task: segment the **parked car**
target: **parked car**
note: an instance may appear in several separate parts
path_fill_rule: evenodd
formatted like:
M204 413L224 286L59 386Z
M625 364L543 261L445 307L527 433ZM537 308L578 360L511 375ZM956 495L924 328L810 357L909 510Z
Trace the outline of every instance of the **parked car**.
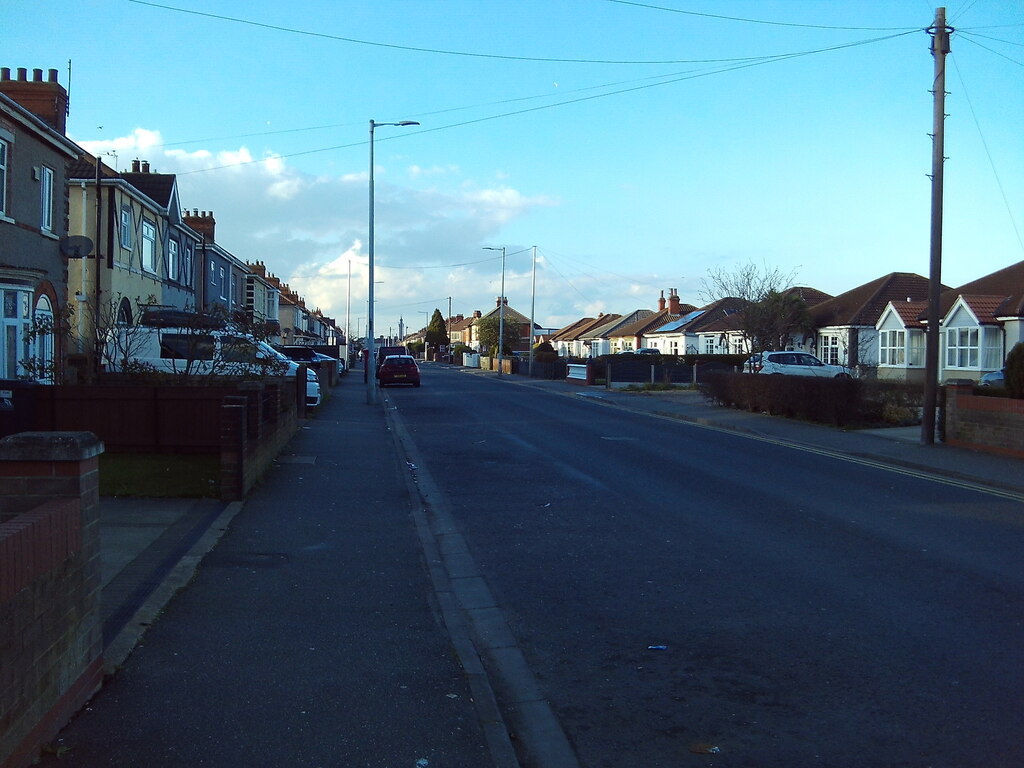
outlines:
M273 347L292 360L303 362L323 364L331 367L335 367L339 376L345 369L344 362L336 358L317 352L308 346L298 345L276 345Z
M191 327L166 327L161 324L114 328L108 336L104 356L110 370L117 371L139 367L149 370L192 376L232 376L297 375L299 365L265 342L246 334L233 331ZM309 407L319 406L321 399L319 379L315 370L306 367L306 402Z
M744 371L751 373L793 375L833 378L850 378L849 370L841 366L825 364L812 354L794 351L771 351L756 354L750 357L744 365Z
M979 385L981 386L994 387L1005 387L1005 367L1003 369L985 374L980 378Z
M409 355L389 355L383 361L377 373L380 386L385 386L395 384L408 384L418 388L421 384L419 368L414 358Z

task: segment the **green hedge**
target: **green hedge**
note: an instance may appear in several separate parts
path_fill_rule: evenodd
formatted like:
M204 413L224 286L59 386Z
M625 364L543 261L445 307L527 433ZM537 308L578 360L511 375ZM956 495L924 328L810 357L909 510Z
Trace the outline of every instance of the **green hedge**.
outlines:
M704 378L701 389L707 397L724 406L846 427L878 425L909 425L920 423L922 390L920 386L843 378L829 379L809 377L721 373L713 373Z

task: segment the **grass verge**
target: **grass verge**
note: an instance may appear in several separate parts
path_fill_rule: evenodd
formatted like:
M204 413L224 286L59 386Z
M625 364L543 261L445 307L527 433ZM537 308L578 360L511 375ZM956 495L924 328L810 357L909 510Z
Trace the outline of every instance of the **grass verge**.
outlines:
M219 494L219 455L184 455L103 453L99 458L99 491L101 496L116 496L205 498L217 498Z

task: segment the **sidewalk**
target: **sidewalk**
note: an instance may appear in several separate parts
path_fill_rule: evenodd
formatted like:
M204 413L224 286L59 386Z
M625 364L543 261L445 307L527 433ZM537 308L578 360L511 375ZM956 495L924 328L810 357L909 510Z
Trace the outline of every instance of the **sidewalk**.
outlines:
M415 502L408 468L400 461L380 403L367 406L360 371L353 371L333 390L333 396L309 419L242 505L207 500L101 499L101 548L104 561L102 607L108 670L117 672L62 732L41 766L302 765L514 767L512 746L492 743L500 718L484 679L467 668L458 632L445 625L411 509Z

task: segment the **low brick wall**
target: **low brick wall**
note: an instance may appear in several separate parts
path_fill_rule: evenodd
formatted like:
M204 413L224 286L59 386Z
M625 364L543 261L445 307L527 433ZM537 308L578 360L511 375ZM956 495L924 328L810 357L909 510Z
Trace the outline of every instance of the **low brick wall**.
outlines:
M98 459L104 445L89 432L26 432L0 439L0 767L19 768L32 764L44 743L49 742L100 686L102 681L102 626L99 608L101 581L98 506Z
M946 444L1024 458L1024 400L998 397L979 396L973 394L974 382L961 381L948 384L946 388Z

